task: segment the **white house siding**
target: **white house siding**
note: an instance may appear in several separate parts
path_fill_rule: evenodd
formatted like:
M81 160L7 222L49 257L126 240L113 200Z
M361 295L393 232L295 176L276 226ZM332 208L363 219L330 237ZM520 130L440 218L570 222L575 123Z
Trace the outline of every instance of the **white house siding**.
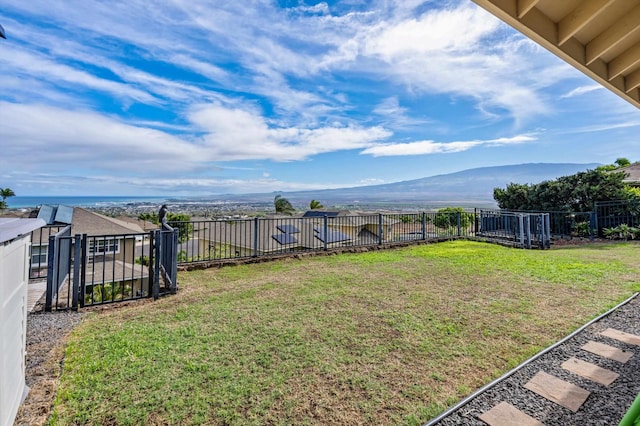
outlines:
M16 414L26 392L25 375L26 335L28 295L27 287L29 274L30 232L44 224L41 220L18 219L14 221L0 221L0 426L9 426L13 425Z

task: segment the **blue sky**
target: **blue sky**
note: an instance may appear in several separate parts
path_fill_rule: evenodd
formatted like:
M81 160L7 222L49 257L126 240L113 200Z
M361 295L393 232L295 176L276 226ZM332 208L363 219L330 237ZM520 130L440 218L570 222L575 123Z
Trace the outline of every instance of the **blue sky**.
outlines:
M388 0L352 0L321 2L248 0L240 2L185 0L151 2L144 0L0 0L0 21L8 38L0 42L0 187L10 187L19 195L193 195L306 190L345 187L403 181L479 167L534 162L612 163L617 157L640 160L640 111L488 14L469 0L443 1Z

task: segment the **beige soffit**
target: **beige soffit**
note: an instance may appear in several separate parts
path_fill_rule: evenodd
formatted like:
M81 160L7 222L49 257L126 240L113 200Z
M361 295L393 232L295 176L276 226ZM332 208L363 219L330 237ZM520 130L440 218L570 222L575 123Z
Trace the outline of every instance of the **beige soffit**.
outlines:
M573 66L640 109L640 0L472 0L476 3Z

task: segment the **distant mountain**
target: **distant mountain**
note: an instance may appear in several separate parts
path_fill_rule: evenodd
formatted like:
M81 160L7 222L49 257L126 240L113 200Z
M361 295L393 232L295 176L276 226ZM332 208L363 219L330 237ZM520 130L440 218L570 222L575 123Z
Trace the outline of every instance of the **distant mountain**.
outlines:
M370 205L395 205L399 204L429 206L453 205L475 207L495 206L493 191L495 187L505 187L510 183L531 184L566 176L597 167L601 164L592 163L586 164L562 163L531 163L525 164L476 168L449 174L439 175L418 179L387 184L337 189L288 192L276 192L268 194L250 194L230 196L231 199L250 201L272 201L276 193L281 194L297 206L308 206L311 199L319 200L325 206L341 205L345 206Z

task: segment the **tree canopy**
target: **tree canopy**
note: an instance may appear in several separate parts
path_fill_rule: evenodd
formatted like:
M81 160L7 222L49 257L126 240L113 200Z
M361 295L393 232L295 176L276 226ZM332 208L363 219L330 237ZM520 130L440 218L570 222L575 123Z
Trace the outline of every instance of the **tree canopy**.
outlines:
M8 198L16 195L12 189L8 188L0 188L0 197L2 198L0 202L0 209L6 209L7 207L6 199Z
M466 213L462 207L446 207L438 210L436 215L434 219L434 224L438 227L443 228L454 227L458 225L464 228L468 227L472 221L473 215L469 213Z
M325 208L324 207L319 200L311 200L310 205L310 209L313 210Z
M289 200L285 198L281 195L276 195L274 202L276 213L286 214L290 215L294 213L296 209L292 205Z
M178 239L179 243L185 243L193 233L193 225L191 222L191 218L188 214L174 213L168 212L166 216L168 226L170 226L178 229ZM137 215L140 220L148 221L160 225L158 215L154 213L147 212Z
M495 188L493 195L500 209L519 210L565 211L582 212L592 211L595 202L601 201L624 200L635 200L638 196L623 181L626 175L624 171L616 171L616 169L626 164L624 159L617 159L618 167L605 166L568 176L535 184L525 184L511 183L505 188Z

